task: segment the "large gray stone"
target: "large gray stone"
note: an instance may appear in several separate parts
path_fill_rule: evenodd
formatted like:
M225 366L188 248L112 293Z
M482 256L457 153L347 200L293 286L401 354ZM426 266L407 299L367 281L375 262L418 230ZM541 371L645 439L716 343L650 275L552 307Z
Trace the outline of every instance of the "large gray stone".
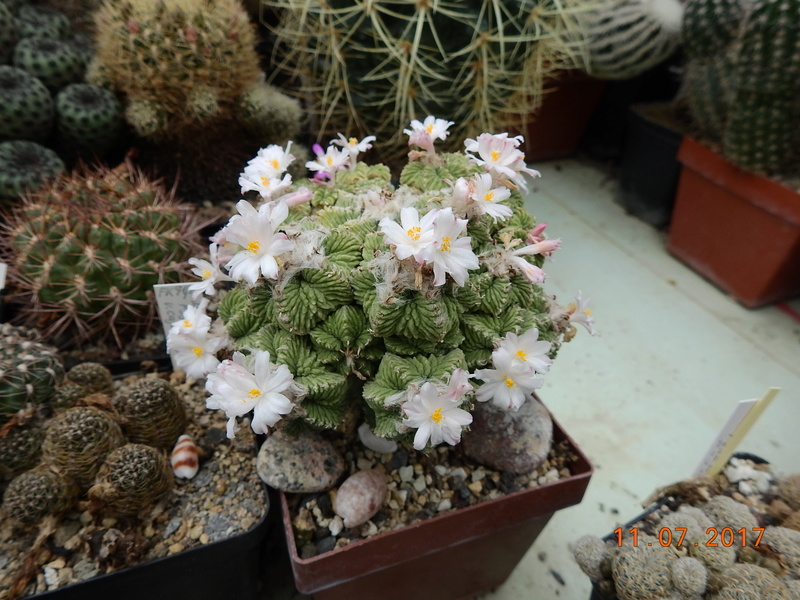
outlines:
M532 399L524 403L517 412L497 407L490 402L477 403L472 413L473 419L470 429L462 438L462 444L465 454L477 462L491 468L521 474L530 473L542 464L546 459L552 444L553 423L547 410L538 400Z
M291 493L312 493L331 489L345 472L345 461L333 445L317 433L311 432L293 436L286 435L280 432L275 432L262 444L257 457L257 471L260 478L268 485L280 491Z

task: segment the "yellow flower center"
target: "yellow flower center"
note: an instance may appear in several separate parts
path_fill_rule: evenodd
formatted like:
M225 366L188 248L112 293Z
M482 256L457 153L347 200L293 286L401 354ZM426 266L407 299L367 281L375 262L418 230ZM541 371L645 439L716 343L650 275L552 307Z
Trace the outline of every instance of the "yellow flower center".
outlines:
M193 326L191 321L187 320L184 320L183 322L183 326L187 328L189 328Z
M431 134L433 132L434 126L433 124L430 124L426 126L426 130L428 134Z
M525 361L526 360L527 352L523 350L520 350L516 352L516 356L518 356L521 360Z
M484 201L487 201L492 202L494 198L494 193L492 192L488 192L484 194Z
M269 187L271 184L270 178L266 176L260 176L261 184L265 187Z
M357 138L353 137L349 138L348 142L350 146L356 146L358 142Z
M254 253L258 252L260 248L260 242L256 240L250 242L247 246L247 250Z
M248 398L243 398L241 402L245 402L249 399L254 399L258 398L261 394L261 393L260 389L256 388L254 388L250 390L248 394Z
M273 159L269 161L270 166L274 169L276 170L280 170L280 164L278 160L277 159Z
M592 314L590 309L586 309L581 312L584 312L587 316L591 316L591 314Z
M435 423L439 424L440 422L444 417L441 413L442 409L438 408L431 414L431 418Z
M333 158L329 156L328 156L326 160L328 166L332 166L333 162Z
M444 251L450 252L451 250L450 245L451 247L451 243L450 242L451 238L452 237L448 236L447 237L443 237L442 240L441 250Z
M421 228L417 226L418 227L413 227L407 230L407 234L411 239L416 241L420 238L421 234Z
M192 350L194 354L198 357L201 357L203 353L203 351L201 347L193 347Z
M207 269L204 269L202 272L202 280L205 280L211 277L212 275L212 271Z
M516 385L514 381L512 380L507 376L505 376L505 384L506 384L508 388L515 387Z
M493 151L490 153L491 159L494 163L495 162L499 159L500 155L500 152L498 151Z

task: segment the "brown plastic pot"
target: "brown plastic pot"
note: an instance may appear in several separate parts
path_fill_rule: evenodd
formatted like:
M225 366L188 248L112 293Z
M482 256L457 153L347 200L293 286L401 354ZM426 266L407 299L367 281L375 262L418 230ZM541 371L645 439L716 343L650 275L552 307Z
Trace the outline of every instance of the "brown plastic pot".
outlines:
M752 308L800 295L800 193L768 178L745 172L732 165L719 155L689 137L685 137L677 154L682 167L667 246L668 251L746 306Z
M554 482L517 492L462 509L458 509L396 530L385 532L309 559L299 558L286 496L281 494L282 515L296 588L318 600L377 598L383 600L406 600L434 593L437 600L453 600L473 597L494 589L505 581L555 512L581 501L593 471L592 465L554 419L554 443L567 440L570 452L576 457L570 466L572 475Z

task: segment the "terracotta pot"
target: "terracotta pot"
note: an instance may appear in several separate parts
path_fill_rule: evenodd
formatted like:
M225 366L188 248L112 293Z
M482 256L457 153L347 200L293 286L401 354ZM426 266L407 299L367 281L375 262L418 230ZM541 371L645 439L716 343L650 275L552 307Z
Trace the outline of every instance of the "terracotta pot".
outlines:
M682 169L667 246L668 251L749 308L753 308L800 294L800 194L770 179L742 171L729 163L719 155L689 137L685 137L678 154Z
M406 600L434 590L437 600L468 598L490 591L504 582L529 548L555 511L580 502L593 472L592 466L559 425L554 420L554 443L567 440L575 459L570 466L573 475L555 482L520 491L462 509L458 509L393 531L385 532L309 559L298 557L286 495L281 494L282 516L296 588L321 600L379 598L383 600Z
M521 133L525 138L524 150L526 162L564 158L574 154L606 86L606 82L592 77L581 71L574 70L564 72L544 83L544 89L548 91L544 94L542 106L521 126L510 128L512 136Z

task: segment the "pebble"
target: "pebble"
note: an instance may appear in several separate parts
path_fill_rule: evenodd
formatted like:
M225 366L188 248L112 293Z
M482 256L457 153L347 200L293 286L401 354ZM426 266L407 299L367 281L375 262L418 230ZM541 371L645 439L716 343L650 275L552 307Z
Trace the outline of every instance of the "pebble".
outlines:
M462 444L465 454L477 462L493 469L521 474L529 473L533 471L546 460L552 444L552 421L547 409L538 401L534 399L528 401L517 411L507 411L487 402L477 404L474 410L470 433L462 439Z
M268 485L280 491L292 493L308 493L324 491L332 488L345 472L346 466L344 459L330 442L315 432L304 433L297 436L290 436L277 431L263 442L257 458L257 469L259 477Z
M421 492L425 491L427 487L427 483L425 477L420 476L420 477L415 478L412 485L417 492Z
M334 511L343 519L343 523L346 528L353 528L366 522L383 506L388 490L385 476L381 471L371 470L357 472L344 481L338 490L334 502Z
M328 528L332 536L338 536L342 532L344 528L344 524L342 518L337 515L337 516L333 518L328 526Z
M399 477L402 482L411 482L414 477L414 470L412 465L405 465L407 466L400 467L398 471Z
M452 504L450 499L445 499L441 501L440 501L438 505L437 506L437 512L443 512L451 509L452 508Z

